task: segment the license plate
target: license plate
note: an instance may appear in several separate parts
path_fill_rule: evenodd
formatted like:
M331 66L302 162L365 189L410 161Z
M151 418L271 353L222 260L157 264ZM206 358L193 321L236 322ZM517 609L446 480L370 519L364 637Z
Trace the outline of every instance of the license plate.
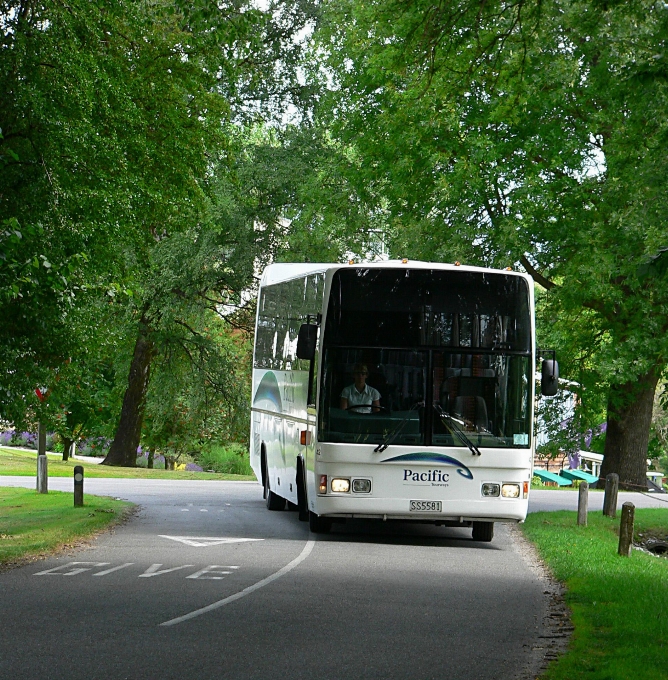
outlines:
M411 500L409 508L411 512L441 512L441 501L427 501Z

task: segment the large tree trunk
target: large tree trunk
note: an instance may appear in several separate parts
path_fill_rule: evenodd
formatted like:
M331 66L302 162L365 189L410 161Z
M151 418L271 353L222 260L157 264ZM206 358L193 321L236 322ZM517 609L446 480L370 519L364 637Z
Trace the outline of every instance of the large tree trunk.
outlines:
M61 439L63 444L63 450L62 461L68 461L70 453L73 440L67 437L61 435Z
M653 370L634 381L619 385L612 385L609 390L607 413L607 426L604 456L600 474L603 481L609 473L618 473L621 488L638 491L647 488L647 456L650 427L653 409L653 401L660 371Z
M139 445L144 414L146 396L150 377L150 366L154 353L154 346L148 335L146 324L142 319L128 378L128 386L124 396L121 414L115 436L108 453L102 464L116 466L136 467L137 449Z

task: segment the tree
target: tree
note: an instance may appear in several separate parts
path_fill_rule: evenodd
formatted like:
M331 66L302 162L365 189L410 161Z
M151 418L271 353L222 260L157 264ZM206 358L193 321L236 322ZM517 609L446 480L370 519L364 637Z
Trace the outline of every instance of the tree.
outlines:
M155 244L143 250L143 259L152 275L149 285L143 285L138 310L139 329L126 392L116 435L104 464L134 465L150 380L151 364L156 357L174 351L175 325L189 330L193 341L201 347L202 328L189 325L186 319L201 319L203 308L218 314L226 305L239 304L253 283L254 270L277 248L276 233L283 231L283 224L276 212L277 200L266 200L265 184L261 181L251 185L243 184L243 167L249 167L243 145L247 137L236 133L235 126L250 128L259 119L281 117L284 103L302 104L303 86L299 85L297 67L302 44L296 37L313 18L313 6L303 2L281 1L269 5L265 12L249 11L241 15L253 17L237 31L221 7L199 3L193 8L184 10L191 48L207 66L206 73L219 75L211 91L228 105L227 116L218 120L225 142L195 182L206 199L178 229L162 231ZM170 267L153 266L166 255L171 256ZM182 350L186 349L182 338L176 343ZM218 36L214 46L210 42L211 34ZM247 200L246 193L260 200ZM213 353L206 357L215 362ZM192 362L196 359L185 351Z
M319 48L326 51L335 86L321 118L341 143L350 146L362 159L354 173L381 198L375 209L386 211L387 239L393 254L500 266L521 265L548 292L544 312L561 347L570 347L573 337L588 340L566 364L573 369L579 364L580 408L598 411L589 405L605 395L608 427L602 475L615 471L628 488L644 487L652 398L667 357L668 257L665 253L666 188L666 62L662 51L667 37L668 13L663 6L643 0L622 3L576 0L547 3L525 0L515 3L462 0L452 3L336 2L326 4L329 22L320 34Z
M92 300L131 294L132 273L143 264L137 254L165 230L176 228L204 199L196 181L208 167L207 151L222 139L219 122L229 106L213 89L218 75L205 72L196 54L190 55L181 17L169 3L93 3L79 0L69 3L6 0L0 4L2 60L0 64L0 187L2 269L0 273L0 365L7 390L0 397L3 416L20 417L28 396L39 385L51 385L66 360L76 363L83 349L71 327L79 311ZM229 12L228 35L249 22L249 16Z
M134 463L152 360L163 348L161 330L169 317L151 296L161 285L144 285L154 265L153 253L164 241L185 233L203 243L201 223L208 224L212 198L209 189L214 174L228 174L233 163L231 120L239 126L256 117L260 103L275 108L288 99L298 101L303 93L290 74L301 47L292 37L313 15L309 3L273 3L263 12L247 4L168 1L103 3L6 0L0 3L2 63L0 67L0 204L2 213L0 295L2 316L0 366L7 389L0 397L3 416L19 420L28 407L34 387L52 384L65 362L83 371L86 349L79 341L94 334L95 326L73 333L71 322L88 304L107 299L122 324L134 317L135 341L128 372L130 376L110 460ZM226 271L238 269L236 296L253 275L246 254L237 262L228 262ZM220 227L217 252L243 251L237 242L249 233L225 235Z

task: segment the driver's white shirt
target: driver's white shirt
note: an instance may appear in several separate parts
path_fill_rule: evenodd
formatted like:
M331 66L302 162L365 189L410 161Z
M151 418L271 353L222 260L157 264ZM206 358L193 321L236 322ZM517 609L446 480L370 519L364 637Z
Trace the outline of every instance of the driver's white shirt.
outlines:
M364 391L359 392L354 384L350 385L343 389L339 397L348 401L348 407L362 405L370 405L375 401L380 400L381 396L379 391L365 383ZM358 412L371 412L370 407L368 410L358 409Z

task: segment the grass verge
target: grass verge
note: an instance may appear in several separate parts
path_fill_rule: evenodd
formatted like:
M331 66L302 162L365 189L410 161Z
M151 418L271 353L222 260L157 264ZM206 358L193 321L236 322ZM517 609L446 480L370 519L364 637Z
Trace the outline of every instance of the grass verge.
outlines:
M255 480L255 475L224 474L178 470L174 471L139 468L109 467L76 459L63 462L61 454L48 454L48 476L53 477L72 477L75 465L83 465L85 476L89 478L123 478L146 479L184 479L217 480ZM26 476L36 475L36 452L16 450L10 447L0 448L0 475L19 476Z
M20 488L0 488L0 569L63 548L69 547L78 541L89 537L123 520L134 506L128 502L114 500L106 497L86 496L83 507L73 508L73 493L55 492L40 495L34 491Z
M587 527L577 527L575 512L560 511L547 513L531 513L523 526L524 534L534 543L555 577L566 585L567 592L565 598L570 609L575 630L566 654L552 664L542 678L546 680L571 680L582 678L589 680L665 680L668 676L668 558L651 556L635 549L629 559L617 556L619 520L605 517L600 513L589 513ZM635 534L668 536L668 509L635 509Z

